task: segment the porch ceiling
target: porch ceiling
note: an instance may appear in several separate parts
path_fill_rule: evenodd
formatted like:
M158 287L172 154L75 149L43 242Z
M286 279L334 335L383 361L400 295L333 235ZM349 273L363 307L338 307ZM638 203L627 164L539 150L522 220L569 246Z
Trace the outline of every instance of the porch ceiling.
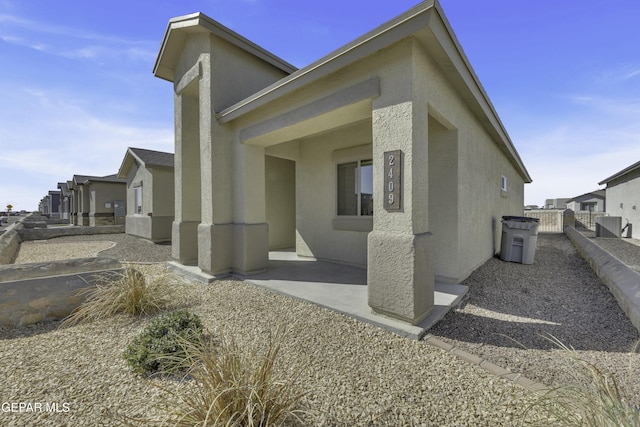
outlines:
M240 134L241 142L250 145L255 145L265 147L300 139L319 134L367 119L372 117L371 99L367 99L332 110L315 116L290 123L286 123L286 116L279 116L243 130Z

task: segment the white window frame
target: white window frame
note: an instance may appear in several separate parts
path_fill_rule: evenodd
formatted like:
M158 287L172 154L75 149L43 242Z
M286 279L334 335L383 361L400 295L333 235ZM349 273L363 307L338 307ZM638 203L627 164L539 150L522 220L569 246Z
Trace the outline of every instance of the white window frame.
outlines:
M334 165L334 186L335 196L334 217L332 224L334 230L347 231L370 232L373 228L373 215L337 215L338 209L338 165L342 164L355 162L373 158L373 148L372 144L365 144L337 150L332 153L332 157ZM361 212L359 208L358 212Z
M143 187L141 183L138 185L136 185L132 188L134 188L134 214L137 215L142 215L143 205Z
M508 190L508 181L506 176L505 175L501 175L501 191L503 192L507 192Z
M373 159L361 159L359 160L351 161L337 164L336 173L336 177L338 174L338 168L342 165L356 163L356 176L355 183L357 191L356 192L356 215L342 214L338 213L339 203L336 204L336 215L340 217L373 217L373 212L369 215L362 215L362 172L361 170L363 162L370 162L370 165L365 165L373 167ZM336 193L337 200L340 196L338 188L336 186Z

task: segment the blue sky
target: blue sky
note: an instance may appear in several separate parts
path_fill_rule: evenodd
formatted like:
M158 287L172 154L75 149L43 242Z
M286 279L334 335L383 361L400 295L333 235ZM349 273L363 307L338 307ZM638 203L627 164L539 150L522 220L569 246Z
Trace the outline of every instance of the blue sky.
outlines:
M102 175L116 173L128 146L173 152L173 99L171 83L153 77L152 69L169 18L201 11L299 68L306 65L414 6L418 1L327 0L320 2L279 0L0 0L0 209L11 203L17 209L35 210L40 199L60 181L70 180L73 174ZM525 204L543 205L545 198L573 197L599 188L597 182L640 160L640 1L553 0L525 1L503 0L466 1L441 0L442 6L466 54L495 107L534 181L525 187Z

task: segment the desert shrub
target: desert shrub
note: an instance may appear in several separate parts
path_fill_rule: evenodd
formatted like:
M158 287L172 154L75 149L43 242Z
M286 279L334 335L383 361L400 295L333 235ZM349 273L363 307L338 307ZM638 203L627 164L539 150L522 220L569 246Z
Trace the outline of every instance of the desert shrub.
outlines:
M189 345L195 346L203 340L203 326L199 317L185 309L181 309L158 316L132 341L123 354L124 358L136 373L142 374L158 372L170 373L185 367L184 363L186 356L185 348Z
M119 313L124 313L132 315L154 314L169 306L173 299L171 280L166 274L147 281L145 275L131 266L127 266L123 271L106 273L96 276L96 285L82 289L76 294L84 298L84 302L62 321L61 327L67 327L83 322L107 318Z
M302 424L300 417L304 412L301 408L302 399L306 394L298 382L301 369L291 369L287 374L277 362L282 344L285 338L284 328L280 328L277 333L268 339L264 352L259 352L255 349L243 352L233 338L221 336L219 341L209 340L198 345L190 345L187 350L190 367L189 373L194 380L196 386L183 390L168 406L175 421L172 426L277 426L294 423Z

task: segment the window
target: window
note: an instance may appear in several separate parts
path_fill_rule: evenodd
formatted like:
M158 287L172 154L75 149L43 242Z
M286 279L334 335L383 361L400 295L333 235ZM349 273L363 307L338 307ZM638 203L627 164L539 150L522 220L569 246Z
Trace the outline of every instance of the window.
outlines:
M142 186L140 185L141 186L134 187L134 192L135 204L134 202L135 210L134 214L142 214Z
M338 164L338 215L361 216L373 216L373 164L371 159L347 163Z
M506 192L508 187L507 186L507 177L503 175L501 177L501 191Z

